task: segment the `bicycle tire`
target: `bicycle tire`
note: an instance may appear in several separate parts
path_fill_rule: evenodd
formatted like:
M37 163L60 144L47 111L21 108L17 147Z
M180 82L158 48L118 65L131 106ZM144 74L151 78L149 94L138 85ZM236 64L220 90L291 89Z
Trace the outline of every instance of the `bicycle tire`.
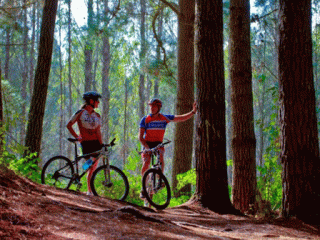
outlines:
M169 205L171 198L171 192L169 183L167 179L160 170L156 169L148 169L143 176L142 183L142 185L144 193L146 199L150 204L152 206L160 210L164 209ZM160 186L163 181L164 185L161 189Z
M128 195L129 191L129 183L127 178L125 174L118 168L114 166L110 165L110 177L111 183L107 182L105 178L105 172L107 169L107 165L103 165L96 169L93 174L91 178L90 183L91 189L94 195L97 196L106 197L111 199L120 200L124 201Z
M41 175L41 180L42 184L48 185L50 186L54 186L57 188L64 189L68 188L71 179L74 173L74 169L71 161L67 157L61 156L56 156L51 158L50 158L45 164L42 170Z

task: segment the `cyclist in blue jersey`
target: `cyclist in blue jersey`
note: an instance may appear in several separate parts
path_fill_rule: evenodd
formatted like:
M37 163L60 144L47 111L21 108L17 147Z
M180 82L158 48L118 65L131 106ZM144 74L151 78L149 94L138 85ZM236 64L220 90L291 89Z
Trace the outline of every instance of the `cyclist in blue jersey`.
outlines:
M185 114L179 115L169 115L160 113L161 108L162 104L161 100L154 98L149 101L148 104L150 108L150 114L142 118L140 122L139 134L138 136L139 140L144 148L145 149L150 149L155 147L163 141L164 136L166 127L169 122L182 122L190 119L197 111L196 106L196 101L193 105L193 110ZM148 169L150 165L151 158L149 153L142 153L143 166L141 172L142 177ZM163 158L165 150L162 147L160 150L160 161L162 165L162 169L164 169L164 163ZM144 198L143 190L140 192L140 198Z

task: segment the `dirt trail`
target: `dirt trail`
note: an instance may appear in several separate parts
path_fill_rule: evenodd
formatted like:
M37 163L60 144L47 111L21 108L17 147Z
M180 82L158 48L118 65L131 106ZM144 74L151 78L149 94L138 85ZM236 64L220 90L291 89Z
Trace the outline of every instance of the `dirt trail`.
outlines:
M98 197L90 196L71 191L60 190L50 187L34 183L27 179L19 177L10 171L0 172L0 239L50 239L54 240L73 239L85 240L92 239L181 239L275 239L320 239L320 233L318 228L306 224L294 218L288 221L279 220L259 220L254 218L229 215L221 215L195 205L186 204L175 208L170 208L160 211L142 207L119 201L114 201Z

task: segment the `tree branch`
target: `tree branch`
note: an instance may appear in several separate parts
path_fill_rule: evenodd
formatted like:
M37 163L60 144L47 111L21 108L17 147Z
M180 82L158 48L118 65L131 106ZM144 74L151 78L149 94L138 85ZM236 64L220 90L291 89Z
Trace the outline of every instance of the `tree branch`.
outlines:
M178 5L174 3L169 2L166 0L160 0L160 1L170 8L179 16L179 5Z
M158 45L162 51L164 56L163 60L163 64L165 67L168 73L168 75L174 78L173 75L173 74L170 70L166 62L166 51L164 47L163 46L162 40L159 37L156 30L156 21L162 10L166 7L165 5L161 5L158 9L153 18L152 25L153 33L156 40L158 44ZM159 0L162 1L166 1L164 0Z

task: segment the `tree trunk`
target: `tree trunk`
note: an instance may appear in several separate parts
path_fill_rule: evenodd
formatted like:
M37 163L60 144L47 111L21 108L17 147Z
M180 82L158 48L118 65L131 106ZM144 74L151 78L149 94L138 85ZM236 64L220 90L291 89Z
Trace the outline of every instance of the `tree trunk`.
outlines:
M146 5L146 1L144 0L140 0L141 15L140 20L140 42L141 46L140 57L140 67L139 88L139 118L141 119L145 114L145 72L144 74L145 63L146 47L147 49L146 42L146 31L145 27Z
M197 179L196 188L196 192L193 200L210 209L216 212L223 213L227 213L231 212L232 207L228 191L226 156L226 140L225 117L225 92L223 40L222 0L196 0L195 39L195 74L198 91L197 93L198 111L196 131L196 147L195 151Z
M85 59L85 88L84 90L85 92L93 90L92 87L92 79L93 81L92 75L93 77L92 71L93 59L92 61L93 49L93 43L92 39L93 35L93 27L94 29L93 23L93 19L94 15L93 10L93 0L88 0L88 17L87 26L88 30L87 35L87 39L85 45L84 53Z
M250 5L249 0L230 0L230 69L231 91L232 123L232 142L233 164L234 169L233 174L233 203L236 208L243 212L249 211L250 205L254 207L256 194L256 170L255 153L256 141L254 131L253 102L252 89L251 53L250 44Z
M1 63L1 59L0 61L0 156L1 160L3 156L3 151L4 137L3 120L3 109L2 92L2 74Z
M72 27L71 8L71 0L68 0L68 97L67 95L68 101L68 118L70 119L73 113L73 109L72 108L73 104L72 95L72 58L71 54L72 50L72 40L71 36L72 32L71 26ZM73 147L71 144L68 144L67 149L67 156L72 157Z
M52 55L54 36L54 32L56 15L58 3L58 0L45 0L43 12L40 36L39 53L36 71L35 75L34 88L29 112L26 139L26 146L29 152L34 153L40 154L43 123L47 94L48 86ZM27 150L24 155L28 154Z
M5 79L9 79L10 60L10 51L11 35L11 31L10 27L7 27L5 33L6 31L6 40L5 53L4 76Z
M313 221L319 224L320 214L320 173L319 150L316 112L315 107L315 95L313 77L312 54L311 21L311 0L307 1L298 1L280 0L280 17L281 21L280 30L279 59L280 87L280 124L281 134L280 138L281 148L280 157L283 169L283 192L282 213L284 217L295 216L305 221L309 222Z
M30 52L29 63L30 61L29 72L29 91L29 95L32 96L33 83L34 79L34 66L35 52L34 47L35 49L36 28L36 4L33 4L32 11L32 20L31 18L32 26L31 41Z
M102 54L103 52L102 61L102 65L103 63L102 70L102 93L103 91L102 98L102 113L103 111L102 120L102 130L103 138L106 143L109 141L109 126L108 128L109 121L110 101L109 79L110 59L111 58L110 54L110 50L109 39L105 32L104 34L103 39L103 45Z
M22 38L23 46L23 67L21 79L22 79L21 88L21 95L22 99L27 99L27 84L29 70L28 72L29 63L29 60L27 56L28 48L28 27L27 16L28 12L26 7L23 11L23 39ZM25 124L26 110L27 106L25 101L23 101L21 107L21 111L22 119L20 129L20 141L22 145L24 143L25 135ZM22 5L26 5L26 0L24 0Z
M190 111L192 108L194 100L194 26L194 18L195 4L194 0L179 0L179 6L180 8L178 28L178 76L177 97L176 114L183 114ZM172 186L174 190L176 189L178 182L176 178L178 174L183 173L191 169L192 165L193 139L193 130L194 122L190 120L185 122L177 123L175 129L173 171L172 176ZM191 194L191 186L187 185L178 192L174 191L176 198L182 194Z

